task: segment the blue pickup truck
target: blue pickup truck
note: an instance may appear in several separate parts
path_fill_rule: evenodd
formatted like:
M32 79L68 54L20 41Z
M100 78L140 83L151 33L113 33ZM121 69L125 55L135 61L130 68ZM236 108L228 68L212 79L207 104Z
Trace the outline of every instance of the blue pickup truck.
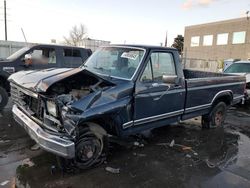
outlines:
M31 138L35 140L43 149L71 161L71 163L80 168L85 169L100 163L104 160L110 140L123 139L141 132L198 116L202 116L202 128L214 128L222 126L225 118L227 108L231 105L238 102L244 97L245 77L241 76L187 70L183 70L179 58L178 50L172 48L138 45L112 45L99 48L80 68L72 69L58 69L52 68L39 71L24 71L11 75L9 79L11 86L11 95L14 101L13 112L15 120L26 129Z

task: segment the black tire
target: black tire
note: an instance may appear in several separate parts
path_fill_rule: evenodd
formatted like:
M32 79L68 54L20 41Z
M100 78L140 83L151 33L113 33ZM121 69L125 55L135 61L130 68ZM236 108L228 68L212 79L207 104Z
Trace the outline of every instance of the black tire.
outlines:
M202 128L209 129L211 128L215 128L222 127L226 116L227 107L225 103L223 102L219 102L213 107L210 113L202 116Z
M85 170L94 167L103 163L106 159L107 152L108 148L108 142L107 137L103 128L98 125L93 123L89 123L88 126L81 127L79 131L79 135L76 144L75 148L76 152L75 157L75 164L77 168Z
M8 101L8 94L6 90L2 87L0 85L0 110L4 110L2 109L7 105Z

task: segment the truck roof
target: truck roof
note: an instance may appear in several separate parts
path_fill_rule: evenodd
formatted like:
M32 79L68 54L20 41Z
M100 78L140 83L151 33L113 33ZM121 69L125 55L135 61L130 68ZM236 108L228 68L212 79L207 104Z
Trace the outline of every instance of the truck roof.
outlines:
M250 63L250 61L246 60L242 60L240 61L234 62L235 64L238 63Z
M50 47L60 47L67 48L71 48L80 49L78 48L82 49L86 49L88 48L72 46L60 44L45 44L39 43L35 43L28 46L29 47L37 46Z
M110 44L112 45L108 45L112 47L112 46L131 47L139 48L148 49L155 49L160 50L158 49L162 50L160 49L165 50L173 50L177 51L177 49L175 48L169 47L157 46L151 45L147 45L131 44Z

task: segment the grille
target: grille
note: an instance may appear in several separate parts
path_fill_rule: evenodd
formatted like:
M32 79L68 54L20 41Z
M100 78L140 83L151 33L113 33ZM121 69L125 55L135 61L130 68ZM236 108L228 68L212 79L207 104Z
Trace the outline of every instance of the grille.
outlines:
M14 103L21 106L25 106L26 104L25 99L24 101L25 97L24 93L19 90L18 87L13 84L11 84L11 97Z
M41 120L43 117L43 110L40 104L39 99L33 97L24 93L24 90L15 85L11 83L11 97L14 103L19 106L25 107L30 113L36 117Z

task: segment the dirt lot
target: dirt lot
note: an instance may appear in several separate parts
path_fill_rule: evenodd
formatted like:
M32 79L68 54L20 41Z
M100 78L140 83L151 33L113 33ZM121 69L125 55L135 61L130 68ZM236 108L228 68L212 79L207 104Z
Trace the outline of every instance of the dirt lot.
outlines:
M114 146L111 149L110 155L106 163L96 168L90 170L79 172L75 172L68 174L62 173L57 166L56 157L41 150L31 152L30 148L34 143L20 127L13 121L11 113L11 104L0 114L0 187L33 187L138 187L245 187L250 187L250 109L237 108L232 108L229 110L224 129L201 130L199 122L199 119L193 120L154 130L151 137L147 140L143 147L137 147L129 148ZM106 167L119 168L119 173L112 173L105 170ZM175 144L171 148L168 144L174 141Z

